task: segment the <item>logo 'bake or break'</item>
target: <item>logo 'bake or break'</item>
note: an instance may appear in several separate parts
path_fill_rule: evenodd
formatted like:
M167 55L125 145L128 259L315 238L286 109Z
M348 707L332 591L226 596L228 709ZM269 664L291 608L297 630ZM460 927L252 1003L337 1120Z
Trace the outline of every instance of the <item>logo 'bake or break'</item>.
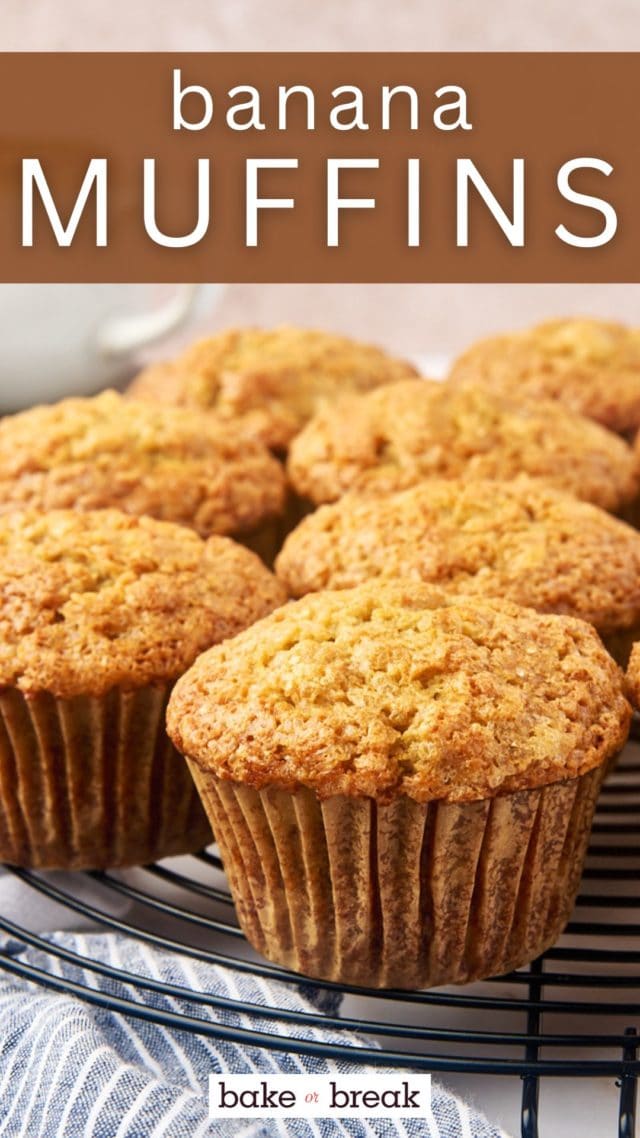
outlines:
M324 1074L283 1074L260 1076L253 1074L229 1075L211 1075L209 1079L209 1115L210 1119L233 1118L296 1118L421 1118L429 1109L431 1097L431 1076L427 1074L372 1074L364 1073L348 1075Z

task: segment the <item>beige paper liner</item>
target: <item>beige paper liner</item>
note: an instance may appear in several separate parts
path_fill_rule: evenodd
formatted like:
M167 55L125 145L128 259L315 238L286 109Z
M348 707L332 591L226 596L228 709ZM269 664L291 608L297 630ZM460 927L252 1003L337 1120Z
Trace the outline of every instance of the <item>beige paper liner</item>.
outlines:
M270 960L307 975L344 983L377 987L419 988L468 981L506 972L533 959L558 938L572 911L587 847L594 808L603 775L602 767L573 780L475 803L416 803L405 796L389 804L338 795L321 801L306 788L293 793L265 789L260 791L216 778L192 763L190 767L216 834L242 928L255 948Z
M212 835L188 769L166 735L164 717L170 687L147 687L127 692L114 688L102 697L80 696L63 700L44 692L28 698L16 689L0 689L0 860L24 867L93 869L146 863L161 857L193 851L211 841Z

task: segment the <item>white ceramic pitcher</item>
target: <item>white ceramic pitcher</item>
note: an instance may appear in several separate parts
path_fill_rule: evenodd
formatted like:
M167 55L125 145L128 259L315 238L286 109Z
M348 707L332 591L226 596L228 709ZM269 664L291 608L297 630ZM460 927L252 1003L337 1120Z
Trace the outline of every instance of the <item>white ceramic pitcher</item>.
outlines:
M0 413L14 411L39 402L51 402L68 395L91 394L111 384L119 384L135 371L137 353L144 347L164 338L195 321L212 315L222 290L219 285L87 284L29 284L0 284Z

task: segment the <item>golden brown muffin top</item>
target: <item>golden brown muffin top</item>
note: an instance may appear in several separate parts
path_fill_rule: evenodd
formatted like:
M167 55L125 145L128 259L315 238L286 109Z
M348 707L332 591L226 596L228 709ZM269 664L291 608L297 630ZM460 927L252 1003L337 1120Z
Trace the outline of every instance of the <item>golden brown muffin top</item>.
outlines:
M150 366L134 379L128 391L137 398L150 398L167 403L213 409L222 417L240 422L247 433L274 449L283 450L308 419L326 402L330 402L342 393L364 391L417 374L416 369L407 362L393 358L377 347L321 331L283 326L268 330L253 328L232 329L196 343L174 360Z
M592 504L579 501L536 480L522 476L512 482L448 480L429 480L407 490L379 496L349 494L309 515L290 533L276 562L276 572L293 597L327 588L344 589L373 578L402 578L434 583L448 593L501 597L543 612L563 613L589 621L605 635L640 623L640 533Z
M284 601L283 588L253 553L226 538L214 537L205 542L189 529L145 517L135 518L114 510L88 512L27 510L6 514L0 518L0 684L15 686L28 693L46 691L65 699L77 694L100 694L117 685L130 689L177 678L203 649L237 633Z
M348 397L318 413L293 441L287 470L296 489L317 504L335 500L349 489L376 493L407 488L429 477L474 479L483 478L511 479L523 472L615 512L637 495L637 461L631 448L621 439L590 420L576 416L552 401L532 400L470 386L460 387L417 379L380 388L366 395Z
M449 379L456 383L484 383L494 390L548 397L558 400L569 409L589 417L622 434L633 435L640 426L640 329L627 327L619 323L574 318L548 321L532 328L492 337L473 344L453 365Z
M636 642L632 648L628 664L626 675L626 681L628 694L632 704L638 710L640 710L640 643Z
M377 581L350 590L315 593L283 607L234 639L204 653L175 687L168 709L168 731L179 749L207 772L254 787L311 788L321 797L342 794L388 799L405 794L416 800L472 801L579 776L616 753L627 737L630 710L622 692L622 675L590 626L570 617L542 615L499 600L461 598L450 603L437 590L419 583Z
M91 398L70 398L49 406L38 406L0 421L0 511L24 507L92 509L116 507L135 515L145 514L190 526L202 535L250 532L263 520L282 512L286 484L281 466L260 443L233 434L213 416L195 410L170 408L126 399L112 390Z

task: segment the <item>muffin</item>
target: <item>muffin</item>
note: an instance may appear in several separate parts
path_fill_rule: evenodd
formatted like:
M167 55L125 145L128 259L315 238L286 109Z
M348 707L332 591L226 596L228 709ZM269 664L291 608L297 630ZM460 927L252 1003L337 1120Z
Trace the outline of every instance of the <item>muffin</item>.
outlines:
M348 391L358 392L417 375L416 369L407 362L393 358L379 348L325 332L284 326L269 330L254 328L233 329L196 343L174 360L150 366L135 378L128 391L137 398L149 398L174 405L212 409L221 417L241 426L244 431L273 449L283 451L308 419L325 403Z
M285 476L281 466L260 443L231 433L227 425L201 411L163 407L127 399L111 390L92 398L70 398L53 405L38 406L0 421L0 512L24 507L92 509L115 507L134 515L146 515L192 527L203 537L230 534L259 549L268 539L285 504Z
M432 583L454 597L461 594L500 597L542 612L566 614L591 622L619 661L624 664L633 641L640 638L640 533L590 503L580 502L540 481L522 476L511 482L430 479L407 490L378 496L350 494L310 515L289 535L276 562L276 572L292 597L321 590L349 588L373 578L402 578Z
M640 710L640 643L634 643L629 660L629 666L626 670L626 684L628 695L636 711Z
M483 383L495 391L519 393L556 399L567 408L597 421L612 430L628 436L634 435L640 426L640 329L627 327L620 323L575 318L548 321L532 328L485 339L472 345L453 365L449 379L456 383Z
M211 832L187 769L166 735L163 716L171 686L203 649L238 632L282 602L284 590L253 553L225 538L213 537L205 542L189 529L148 518L135 518L114 510L86 512L26 510L0 516L0 861L36 868L92 868L143 863L165 856L191 851L211 841Z
M510 479L521 473L544 479L559 488L616 513L632 507L638 488L637 460L627 443L597 424L572 414L553 401L531 400L470 386L460 388L418 379L380 388L368 394L346 398L318 413L295 439L289 454L288 471L295 490L317 504L333 501L350 489L378 493L407 488L429 477L476 479Z
M504 601L447 597L422 583L379 581L348 590L317 593L283 607L233 639L204 653L176 685L168 706L168 732L187 759L218 840L241 924L251 943L269 959L307 975L355 985L409 988L463 982L509 970L534 958L557 938L571 911L587 844L593 809L605 767L626 740L630 710L622 692L622 675L590 626L573 618L539 614Z

